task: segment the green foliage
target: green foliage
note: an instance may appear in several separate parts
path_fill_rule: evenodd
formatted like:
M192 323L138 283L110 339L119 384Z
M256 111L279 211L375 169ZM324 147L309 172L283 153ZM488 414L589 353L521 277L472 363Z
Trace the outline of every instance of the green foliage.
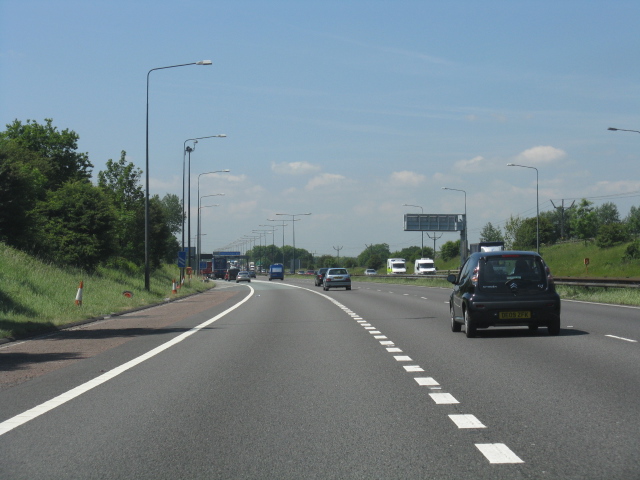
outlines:
M70 181L57 190L48 192L47 199L38 206L38 214L41 233L38 238L37 252L43 257L67 265L92 270L102 261L114 253L111 232L115 219L111 204L101 190L86 181Z
M596 240L596 245L601 248L607 248L623 242L628 241L629 236L625 225L620 223L610 223L602 225L599 229Z
M510 216L510 218L506 221L504 229L504 233L505 249L513 249L516 242L518 231L522 225L523 221L520 217L516 217Z
M11 124L6 125L7 131L0 133L0 141L13 140L23 148L39 155L44 161L39 164L40 171L47 178L47 189L56 189L69 181L86 180L90 179L92 165L88 158L88 154L77 152L77 143L79 136L74 132L67 129L60 131L52 125L52 119L45 119L45 124L41 125L35 121L27 120L24 124L17 119Z
M502 232L499 227L494 227L490 221L482 228L480 235L479 242L487 242L504 241L504 236L503 238Z
M640 240L636 239L628 245L625 251L623 258L624 261L640 260Z
M632 206L628 215L625 220L628 230L631 235L640 235L640 208Z
M379 255L374 253L374 254L369 256L366 264L367 268L371 268L376 270L376 271L383 267L385 264L385 260L380 257Z
M365 250L358 256L357 261L360 266L369 265L368 269L369 268L376 268L376 270L381 267L375 267L371 266L372 262L369 260L375 255L382 261L381 266L385 264L387 258L390 258L390 254L389 245L385 243L379 244L367 245ZM378 259L374 262L377 263Z
M598 225L598 216L596 211L594 211L592 202L591 202L583 198L575 211L575 215L572 219L571 225L576 237L584 241L585 245L589 239L593 238L597 235Z
M530 249L535 248L537 244L538 222L536 217L526 219L522 222L519 228L515 233L515 237L512 248L515 249ZM539 220L539 242L541 245L551 243L554 235L554 229L552 224L547 218L541 217Z
M448 241L444 243L441 247L440 251L440 255L444 261L449 260L459 257L460 253L460 240L455 241Z

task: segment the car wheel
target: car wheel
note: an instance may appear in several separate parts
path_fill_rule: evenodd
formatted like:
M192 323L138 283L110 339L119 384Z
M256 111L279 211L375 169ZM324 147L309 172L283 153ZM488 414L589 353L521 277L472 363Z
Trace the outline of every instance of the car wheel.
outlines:
M475 324L473 324L470 317L471 317L467 309L464 314L465 328L466 337L471 338L475 337L476 333L476 328Z
M555 336L559 335L560 331L560 319L559 317L555 317L548 326L548 334L554 336Z
M454 312L453 305L450 305L451 324L451 328L452 332L460 332L461 330L461 324L455 321L455 317Z

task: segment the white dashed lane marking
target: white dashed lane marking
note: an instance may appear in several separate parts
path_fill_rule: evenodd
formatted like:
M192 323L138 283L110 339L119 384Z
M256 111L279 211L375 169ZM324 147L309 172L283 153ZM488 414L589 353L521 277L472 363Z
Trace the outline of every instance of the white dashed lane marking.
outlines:
M497 464L525 463L504 444L500 443L495 444L476 444L476 446L489 461L490 463Z
M478 428L486 428L474 415L466 414L450 414L449 416L452 421L461 429Z
M506 464L525 463L503 443L487 443L485 444L474 444L491 464ZM341 308L355 320L376 339L390 353L402 353L401 349L395 346L394 342L390 340L378 330L360 316L349 309L338 304ZM482 429L488 428L473 415L469 414L448 414L449 417L459 429ZM450 393L436 392L438 393L428 393L436 405L453 405L461 403ZM413 377L418 385L426 387L430 390L442 390L440 384L432 377ZM403 367L407 373L425 372L423 368L418 365L404 365ZM399 362L408 362L412 361L411 357L404 355L394 355L394 359ZM608 337L635 343L637 341L607 334ZM426 297L419 297L426 300Z
M613 335L609 335L609 334L604 336L608 337L633 343L637 343L637 340L630 339Z
M459 404L459 401L449 393L430 393L429 396L433 399L436 404Z

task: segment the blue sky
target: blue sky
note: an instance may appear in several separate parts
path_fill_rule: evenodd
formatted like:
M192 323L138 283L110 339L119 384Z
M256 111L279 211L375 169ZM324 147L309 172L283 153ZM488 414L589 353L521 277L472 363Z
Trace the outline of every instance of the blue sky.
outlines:
M533 169L506 167L511 162L538 168L540 211L585 197L597 204L615 202L624 218L632 205L640 206L640 133L606 131L609 126L640 131L640 4L637 0L581 1L374 1L66 1L0 0L0 122L53 119L54 126L79 133L79 151L88 152L96 173L125 149L129 161L145 168L146 75L150 69L211 59L212 66L191 66L154 71L150 76L150 193L182 195L183 145L190 138L224 134L228 137L200 140L191 156L193 223L199 177L200 196L225 192L225 196L202 199L202 205L217 203L220 207L202 209L204 252L218 249L263 228L276 213L313 213L295 223L296 245L318 254L358 255L368 244L387 242L393 250L421 243L421 234L403 231L403 214L421 211L402 204L421 205L425 213L452 214L464 211L464 193L442 190L442 186L466 191L470 242L475 241L486 222L501 227L510 216L535 217L536 177ZM291 223L285 229L285 242L291 245ZM282 230L276 229L275 242L282 244ZM199 174L229 168L227 174ZM437 243L458 238L447 233Z

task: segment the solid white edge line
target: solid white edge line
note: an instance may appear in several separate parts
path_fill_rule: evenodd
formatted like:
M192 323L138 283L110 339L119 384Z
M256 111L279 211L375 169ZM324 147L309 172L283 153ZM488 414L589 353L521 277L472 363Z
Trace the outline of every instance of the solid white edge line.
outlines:
M248 296L230 308L186 332L140 356L129 361L120 366L113 369L50 400L0 423L0 436L10 431L79 396L156 355L180 342L231 312L249 300L256 291L249 285L247 285L251 291Z

